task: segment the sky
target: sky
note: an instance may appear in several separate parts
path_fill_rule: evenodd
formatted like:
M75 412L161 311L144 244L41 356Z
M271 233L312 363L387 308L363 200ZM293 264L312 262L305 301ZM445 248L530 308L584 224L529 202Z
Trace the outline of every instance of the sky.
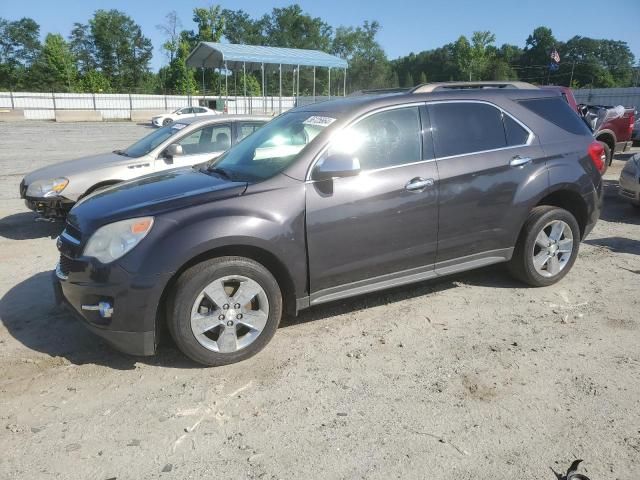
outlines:
M473 31L489 30L496 35L496 44L510 43L524 47L527 36L539 25L551 28L556 38L564 42L575 35L626 41L638 61L640 57L640 0L536 0L451 0L447 1L409 0L298 0L305 13L320 17L333 26L357 26L368 20L376 20L383 26L378 39L390 59L438 47L455 40L461 35L471 36ZM61 33L67 38L74 22L86 23L95 10L114 8L125 12L140 24L145 35L151 38L154 46L154 56L151 67L155 70L167 62L160 48L164 38L156 27L170 10L176 10L185 29L193 29L192 12L194 7L218 4L224 8L244 10L254 17L259 17L277 7L283 7L297 2L292 1L236 0L37 0L15 1L0 0L0 17L12 20L30 16L40 24L42 36L49 32Z

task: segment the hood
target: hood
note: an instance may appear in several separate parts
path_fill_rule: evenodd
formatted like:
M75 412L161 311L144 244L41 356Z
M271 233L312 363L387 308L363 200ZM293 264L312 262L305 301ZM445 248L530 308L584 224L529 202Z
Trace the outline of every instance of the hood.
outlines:
M89 196L75 205L68 215L68 221L84 233L92 232L100 226L116 221L135 217L152 216L190 206L243 194L247 187L247 182L235 182L212 174L208 174L192 168L182 168L140 177Z
M101 168L110 167L120 164L131 164L141 159L132 158L109 152L96 155L88 156L51 165L44 167L27 174L24 178L26 186L34 182L34 181L45 180L61 177L70 178L75 175L84 173L89 171L94 172Z

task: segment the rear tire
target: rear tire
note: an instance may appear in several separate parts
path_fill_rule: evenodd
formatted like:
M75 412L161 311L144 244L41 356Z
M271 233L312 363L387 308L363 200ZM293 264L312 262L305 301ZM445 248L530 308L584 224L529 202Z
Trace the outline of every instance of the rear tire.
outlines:
M176 283L174 293L167 306L167 322L170 333L179 349L192 360L207 366L219 366L238 362L247 359L262 350L275 334L281 319L283 306L281 291L275 278L266 268L251 259L229 256L209 260L194 266L183 273Z
M554 284L563 278L572 268L578 253L580 241L580 228L574 216L566 210L552 206L540 206L534 208L531 212L523 227L511 260L508 264L509 271L517 279L529 285L537 287L548 286Z
M604 176L604 174L610 165L611 165L613 157L612 151L608 144L602 141L598 141L603 148L604 150L606 161L605 163L604 170L602 173Z

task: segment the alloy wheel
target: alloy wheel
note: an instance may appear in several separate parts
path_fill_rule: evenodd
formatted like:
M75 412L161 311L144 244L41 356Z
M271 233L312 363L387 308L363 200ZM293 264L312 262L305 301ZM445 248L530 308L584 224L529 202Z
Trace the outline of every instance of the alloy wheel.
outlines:
M236 275L220 278L213 281L203 289L196 299L192 308L191 317L191 329L198 342L204 347L215 352L224 353L232 353L247 347L257 339L265 327L269 316L269 304L265 290L255 281L245 276Z
M553 277L559 274L566 266L571 258L573 251L573 235L571 229L568 224L561 220L553 220L545 225L536 238L532 253L533 265L537 273L547 278Z

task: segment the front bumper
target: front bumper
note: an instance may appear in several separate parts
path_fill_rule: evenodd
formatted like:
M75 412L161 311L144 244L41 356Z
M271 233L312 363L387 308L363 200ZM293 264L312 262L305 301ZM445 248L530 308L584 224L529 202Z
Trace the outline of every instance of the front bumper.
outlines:
M75 202L59 196L47 197L31 197L26 195L28 187L23 180L20 184L19 190L20 198L24 199L27 208L45 217L58 217L63 218L73 206Z
M131 274L116 264L108 265L95 264L85 259L72 259L62 256L61 262L53 273L52 278L56 303L63 305L91 331L101 337L118 350L131 355L146 356L155 354L157 343L156 319L163 288L168 279L160 275L141 277ZM107 303L113 307L113 313L105 317L102 312L93 308L101 302Z

